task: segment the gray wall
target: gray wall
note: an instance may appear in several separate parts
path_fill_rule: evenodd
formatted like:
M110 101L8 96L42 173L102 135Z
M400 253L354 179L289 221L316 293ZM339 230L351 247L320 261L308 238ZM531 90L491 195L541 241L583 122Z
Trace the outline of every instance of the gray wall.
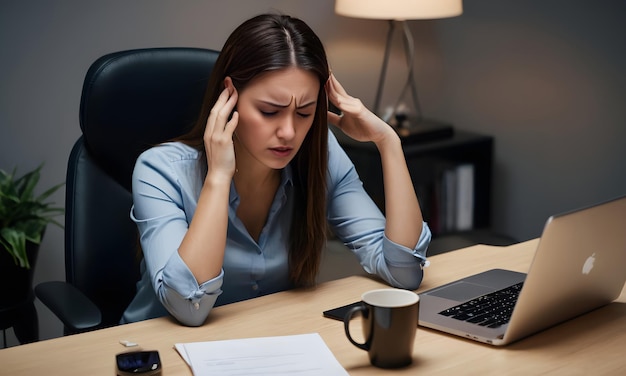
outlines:
M445 86L441 115L451 119L459 126L494 135L496 139L496 166L493 222L495 227L522 240L539 236L544 220L551 214L608 199L626 193L626 177L623 173L626 153L623 143L626 138L626 76L623 71L626 66L626 24L622 21L626 11L626 2L606 0L596 1L541 0L523 1L504 1L466 0L466 14L439 27Z
M626 3L617 1L466 0L462 17L433 21L412 21L418 56L416 65L423 110L427 116L452 122L456 127L494 135L496 142L493 208L494 228L522 240L539 236L546 217L552 214L626 193L626 179L619 168L626 159L626 149L620 146L626 135L626 110L622 103L626 93L625 75L618 69L626 66L626 25L621 21L626 12ZM343 18L333 14L333 0L271 0L209 1L141 0L128 1L58 0L0 0L0 168L9 170L16 166L23 172L46 161L42 188L65 180L65 166L71 147L79 135L78 112L82 80L90 63L103 54L122 49L164 46L189 46L219 49L234 27L249 16L276 9L305 19L317 32L325 44L333 70L349 92L369 105L373 103L387 27L386 22ZM43 242L35 280L64 279L62 229L50 227ZM391 104L405 74L398 38L383 105ZM38 304L41 320L41 338L50 338L61 334L61 326L44 307ZM52 198L63 204L63 191Z

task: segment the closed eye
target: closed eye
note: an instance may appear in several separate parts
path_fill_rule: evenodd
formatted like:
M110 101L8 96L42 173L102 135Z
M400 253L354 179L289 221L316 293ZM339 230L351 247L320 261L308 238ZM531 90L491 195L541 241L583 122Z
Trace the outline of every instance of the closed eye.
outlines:
M277 111L262 111L262 110L260 111L263 116L270 117L275 115L279 112Z
M311 116L311 114L309 113L302 113L298 112L297 114L299 114L297 115L303 118L307 118Z

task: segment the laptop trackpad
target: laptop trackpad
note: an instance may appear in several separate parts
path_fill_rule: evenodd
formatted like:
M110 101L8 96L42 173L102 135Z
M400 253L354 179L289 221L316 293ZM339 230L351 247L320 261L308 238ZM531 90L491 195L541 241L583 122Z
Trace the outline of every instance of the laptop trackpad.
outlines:
M426 292L426 294L435 296L460 302L469 300L507 287L520 282L524 281L526 274L507 270L497 269L493 269L467 277L457 281Z
M458 282L429 292L429 295L435 296L456 301L465 301L495 291L494 289L489 287L465 282Z

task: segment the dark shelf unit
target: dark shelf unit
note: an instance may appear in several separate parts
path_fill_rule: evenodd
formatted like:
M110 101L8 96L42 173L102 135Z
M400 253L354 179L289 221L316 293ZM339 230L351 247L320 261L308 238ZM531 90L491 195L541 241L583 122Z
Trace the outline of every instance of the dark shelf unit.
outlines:
M471 230L488 229L491 224L491 193L493 146L494 142L493 137L461 130L455 130L450 135L436 139L429 139L422 141L418 138L413 138L411 142L403 142L404 153L414 186L418 195L424 216L435 236L455 232L444 228L438 224L442 209L437 204L440 195L442 172L455 166L468 163L473 165L473 221ZM384 211L384 195L382 171L380 157L374 143L361 143L350 139L338 130L332 129L340 143L353 162L366 190L379 207Z

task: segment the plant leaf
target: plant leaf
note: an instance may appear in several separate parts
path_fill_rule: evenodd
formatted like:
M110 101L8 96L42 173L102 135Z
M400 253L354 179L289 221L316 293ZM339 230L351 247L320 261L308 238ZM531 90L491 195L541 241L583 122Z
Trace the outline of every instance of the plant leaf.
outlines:
M25 243L29 241L37 244L41 242L42 234L48 224L52 223L62 228L64 227L53 218L65 212L63 207L54 207L52 202L43 202L65 183L54 185L35 198L34 191L40 179L40 173L43 163L35 169L18 178L15 178L16 168L9 174L0 169L0 228L1 232L0 243L11 255L16 263L25 268L30 267L27 257Z
M26 252L25 241L26 240L23 232L10 228L2 228L0 231L0 236L2 239L2 244L12 256L15 262L21 267L29 269L30 267L27 256Z
M40 178L40 171L43 165L40 166L16 180L17 191L20 201L32 201L33 192Z
M36 198L33 200L40 202L44 200L54 193L61 187L65 184L63 183L59 183L61 184L56 185L51 188L47 190Z

